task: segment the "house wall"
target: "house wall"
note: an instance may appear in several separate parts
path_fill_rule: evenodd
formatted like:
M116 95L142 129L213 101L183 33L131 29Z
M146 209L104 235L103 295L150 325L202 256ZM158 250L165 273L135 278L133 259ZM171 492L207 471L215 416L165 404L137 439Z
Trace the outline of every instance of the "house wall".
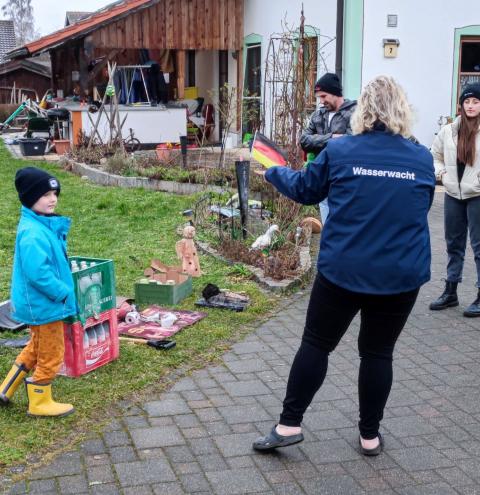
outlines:
M478 0L462 0L461 5L447 0L422 0L419 11L419 3L412 0L401 2L397 0L364 0L364 27L362 75L362 85L378 74L387 74L396 78L406 90L410 101L413 105L417 116L414 132L418 139L425 145L430 145L439 127L437 123L440 116L450 115L452 111L452 95L456 94L454 67L455 58L454 47L455 29L476 24L479 25L477 32L480 36L480 13ZM384 58L382 38L395 38L400 40L397 58ZM387 14L398 14L398 28L387 27Z
M453 115L456 107L458 50L455 46L455 35L457 31L457 46L460 33L480 36L480 13L477 0L464 0L459 4L444 0L422 0L421 4L413 0L345 0L345 18L343 80L347 97L357 98L362 87L376 75L385 74L395 77L405 89L416 113L414 133L423 144L429 146L439 128L438 117ZM302 2L298 0L278 0L273 10L271 3L258 0L245 0L244 35L259 34L262 38L262 57L265 61L270 35L282 31L282 22L284 18L290 27L298 27ZM306 25L312 25L320 30L321 35L336 37L336 0L313 1L303 0L305 20ZM319 73L335 70L335 41L324 48L319 64ZM399 39L400 43L397 58L384 58L383 38ZM387 27L387 14L398 14L398 28ZM320 46L328 39L321 36Z
M300 24L300 18L302 3L304 8L305 25L314 27L320 30L320 46L336 36L336 0L276 0L273 7L272 2L259 0L245 0L244 35L257 34L262 36L262 57L266 56L268 45L271 35L284 31L284 25L293 30L298 28ZM320 72L335 72L335 41L331 41L322 51L322 56L324 60L320 60Z

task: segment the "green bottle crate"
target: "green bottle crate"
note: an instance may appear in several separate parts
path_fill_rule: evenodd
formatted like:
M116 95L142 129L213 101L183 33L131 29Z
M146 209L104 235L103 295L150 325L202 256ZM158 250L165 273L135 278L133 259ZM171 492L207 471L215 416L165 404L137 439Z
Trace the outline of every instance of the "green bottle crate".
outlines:
M188 275L180 275L180 280L176 280L176 285L161 285L149 282L147 283L137 282L135 285L135 303L141 305L155 304L166 305L175 305L191 294L193 289L192 282L192 277Z
M115 279L114 265L112 260L74 256L70 256L68 262L76 261L79 267L82 260L87 262L88 268L77 271L72 273L74 284L74 289L79 311L76 315L69 318L65 321L72 323L76 321L81 321L83 325L89 317L97 317L105 311L116 308ZM100 273L101 281L94 275ZM84 277L90 277L90 280L86 279L86 283L83 281ZM93 261L95 266L90 266Z

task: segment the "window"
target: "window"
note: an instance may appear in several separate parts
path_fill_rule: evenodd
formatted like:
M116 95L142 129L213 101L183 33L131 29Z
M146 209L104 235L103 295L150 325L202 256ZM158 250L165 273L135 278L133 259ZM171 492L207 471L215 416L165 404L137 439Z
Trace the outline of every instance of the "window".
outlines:
M480 37L470 37L466 36L461 38L460 43L460 57L459 66L458 89L457 97L459 97L465 86L471 83L480 83Z
M261 95L261 83L262 79L261 72L261 44L256 43L252 44L246 44L245 48L246 50L245 76L243 96L243 134L247 132L251 133L258 129L260 121Z

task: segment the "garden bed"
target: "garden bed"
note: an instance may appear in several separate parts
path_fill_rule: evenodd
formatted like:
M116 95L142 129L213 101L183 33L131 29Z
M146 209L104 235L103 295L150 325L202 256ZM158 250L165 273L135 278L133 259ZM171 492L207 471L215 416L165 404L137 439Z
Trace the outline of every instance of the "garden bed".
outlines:
M259 285L273 292L283 294L303 285L309 280L314 270L314 265L311 258L315 256L315 248L311 249L310 246L302 246L297 249L298 263L296 267L292 269L288 277L282 278L273 278L272 275L275 275L275 266L268 267L268 263L261 259L261 253L250 254L252 265L244 261L249 255L241 256L246 252L242 250L233 257L231 249L227 248L227 256L211 246L207 243L198 241L197 244L201 251L214 257L219 260L224 261L232 265L241 262L244 268ZM314 238L312 241L314 245L318 244L318 239Z

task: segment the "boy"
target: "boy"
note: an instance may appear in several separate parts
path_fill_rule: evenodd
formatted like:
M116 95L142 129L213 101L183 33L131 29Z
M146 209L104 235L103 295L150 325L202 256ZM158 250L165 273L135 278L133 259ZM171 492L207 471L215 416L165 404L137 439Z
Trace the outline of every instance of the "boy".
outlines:
M31 340L25 348L18 356L12 368L0 387L0 405L7 405L15 391L29 371L36 367L32 377L25 380L29 404L28 415L56 417L68 415L75 411L72 405L58 403L52 400L51 383L63 362L64 352L64 333L62 320L76 313L76 303L71 272L66 251L66 236L70 227L71 219L54 214L60 190L60 185L57 179L44 171L33 167L18 169L15 179L15 184L22 207L16 238L11 289L12 318L29 325L31 329Z

